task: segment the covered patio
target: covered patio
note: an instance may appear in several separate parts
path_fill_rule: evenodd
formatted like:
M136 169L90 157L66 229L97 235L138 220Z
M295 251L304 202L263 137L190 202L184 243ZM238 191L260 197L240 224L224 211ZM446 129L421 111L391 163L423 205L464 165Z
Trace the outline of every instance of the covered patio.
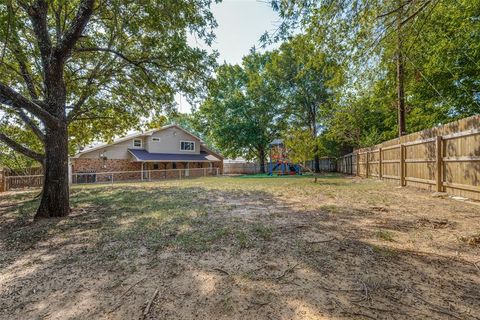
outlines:
M203 151L199 154L182 154L160 153L152 153L145 150L133 149L128 149L132 157L132 162L136 162L141 163L142 178L146 179L171 178L170 176L181 174L185 177L204 176L215 171L220 171L217 173L221 173L223 169L223 159Z

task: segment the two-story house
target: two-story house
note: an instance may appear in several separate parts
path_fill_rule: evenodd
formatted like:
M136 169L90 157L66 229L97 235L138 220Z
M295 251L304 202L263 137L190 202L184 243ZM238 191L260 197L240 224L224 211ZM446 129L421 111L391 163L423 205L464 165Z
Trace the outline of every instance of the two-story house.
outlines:
M177 125L173 124L157 129L133 134L117 139L111 143L98 145L81 151L71 158L72 173L75 179L83 180L82 175L94 172L96 181L107 181L113 178L106 173L114 172L114 180L145 179L174 177L179 174L186 177L205 174L207 168L211 173L213 169L223 170L223 157L209 149L201 139Z

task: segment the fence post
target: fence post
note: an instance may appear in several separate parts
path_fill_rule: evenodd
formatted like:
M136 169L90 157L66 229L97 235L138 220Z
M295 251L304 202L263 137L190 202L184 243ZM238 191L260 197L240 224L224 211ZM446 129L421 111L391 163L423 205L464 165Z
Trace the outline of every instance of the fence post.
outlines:
M68 179L69 185L72 185L72 170L73 172L72 168L72 164L70 162L68 165Z
M0 173L0 192L2 192L6 191L5 184L5 179L6 181L4 174L4 170L1 170Z
M0 192L2 192L6 191L6 184L5 186L6 182L5 173L3 169L0 172Z
M357 152L356 155L356 176L359 176L359 152Z
M369 156L370 152L368 150L366 153L366 178L369 178Z
M443 153L442 136L437 136L436 139L436 191L439 192L443 192Z
M402 144L400 144L400 157L399 168L400 182L400 186L405 186L405 146Z
M382 171L382 166L383 158L382 149L380 146L379 151L379 168L378 175L379 179L382 179L383 174Z

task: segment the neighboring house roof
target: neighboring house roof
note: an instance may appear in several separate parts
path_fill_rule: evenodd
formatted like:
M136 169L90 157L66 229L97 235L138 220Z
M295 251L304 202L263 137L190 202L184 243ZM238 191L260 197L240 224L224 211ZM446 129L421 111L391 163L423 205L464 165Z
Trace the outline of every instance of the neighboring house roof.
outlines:
M221 161L221 160L205 152L201 152L200 154L180 154L158 153L151 153L145 150L141 149L127 149L132 154L136 161L148 162L149 161L157 162L166 161L188 162L191 161L199 162L204 161Z
M283 145L283 140L281 139L275 139L268 145L273 146L279 146Z
M204 144L203 145L202 143L201 148L205 150L206 152L211 154L219 159L223 160L225 158L222 155L214 151L209 148Z
M145 136L150 136L154 133L168 129L174 127L178 129L183 131L193 137L197 139L202 143L204 143L202 139L194 135L183 128L176 124L172 124L170 125L164 126L158 129L155 129L143 132L137 132L117 139L110 143L104 143L82 150L76 154L73 158L77 158L81 155L87 153L97 150L126 141L132 139Z

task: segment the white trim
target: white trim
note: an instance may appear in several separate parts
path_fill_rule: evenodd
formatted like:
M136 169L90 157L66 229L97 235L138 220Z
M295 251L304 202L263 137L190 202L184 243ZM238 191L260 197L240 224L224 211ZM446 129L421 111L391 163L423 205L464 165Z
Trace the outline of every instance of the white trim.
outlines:
M180 151L183 152L195 152L196 150L196 142L194 141L184 140L180 140ZM182 149L182 143L193 143L193 150L186 150Z
M132 144L133 148L142 148L143 146L143 139L137 138L133 138L132 140ZM136 146L135 143L136 141L140 141L140 146Z

